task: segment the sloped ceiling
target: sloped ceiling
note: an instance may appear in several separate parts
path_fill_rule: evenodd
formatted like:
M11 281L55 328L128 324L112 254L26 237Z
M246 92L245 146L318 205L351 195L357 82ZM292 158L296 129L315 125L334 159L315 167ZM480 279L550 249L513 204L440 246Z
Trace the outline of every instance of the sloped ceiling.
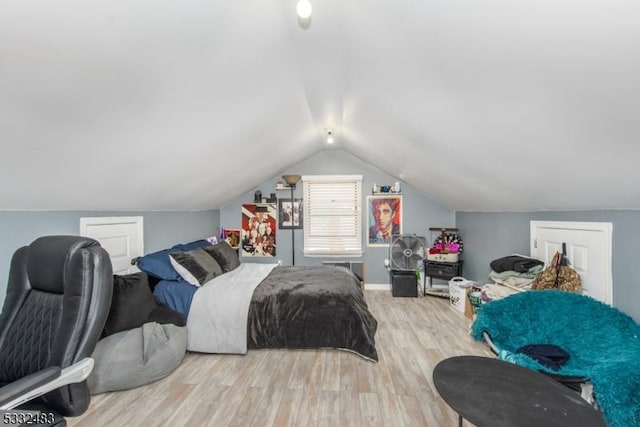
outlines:
M457 210L640 209L639 171L640 131L640 2L629 0L540 1L474 0L395 1L311 0L315 10L309 22L295 16L295 0L208 1L131 0L61 1L5 0L0 3L0 180L0 210L84 209L89 210L200 210L217 208L327 146L323 138L330 127L337 139L332 149L343 149Z

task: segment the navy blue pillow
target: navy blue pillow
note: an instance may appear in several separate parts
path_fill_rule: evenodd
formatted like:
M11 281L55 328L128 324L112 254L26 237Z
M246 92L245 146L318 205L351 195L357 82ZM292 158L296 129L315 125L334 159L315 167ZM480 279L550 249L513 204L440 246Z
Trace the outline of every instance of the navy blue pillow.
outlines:
M202 239L203 240L197 240L189 243L176 245L171 249L178 249L183 252L205 247L211 245L211 243L206 240Z
M137 259L137 267L148 274L162 280L177 280L180 276L170 263L169 257L169 253L174 252L176 249L167 249L146 255Z
M181 277L171 264L169 257L169 254L177 250L186 251L211 245L207 240L203 239L184 244L178 244L169 249L162 250L137 258L137 267L141 270L154 277L163 280L177 280Z
M190 284L181 278L179 281L168 281L164 280L159 282L155 288L153 294L159 300L165 305L169 307L173 310L182 313L186 317L189 313L191 303L194 295L199 288Z

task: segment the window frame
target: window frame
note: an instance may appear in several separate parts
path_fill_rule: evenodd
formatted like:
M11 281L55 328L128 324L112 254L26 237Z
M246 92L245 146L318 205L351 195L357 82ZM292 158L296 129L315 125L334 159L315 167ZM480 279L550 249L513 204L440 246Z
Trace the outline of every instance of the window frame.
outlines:
M306 257L361 257L364 252L363 240L362 187L363 175L306 175L302 177L304 206L304 237L303 252ZM339 236L334 233L314 234L324 224L330 221L335 223L337 219L338 228L334 229L336 233L343 235ZM340 203L345 211L345 215L323 214L322 211L330 211L336 206L332 203ZM324 200L327 194L342 195L341 200ZM348 194L353 192L353 201L349 200ZM328 192L332 186L336 186L334 191ZM349 209L353 209L353 213L346 213ZM345 234L354 231L351 235ZM314 189L316 194L311 194ZM315 202L315 207L310 205ZM342 184L343 188L339 188Z

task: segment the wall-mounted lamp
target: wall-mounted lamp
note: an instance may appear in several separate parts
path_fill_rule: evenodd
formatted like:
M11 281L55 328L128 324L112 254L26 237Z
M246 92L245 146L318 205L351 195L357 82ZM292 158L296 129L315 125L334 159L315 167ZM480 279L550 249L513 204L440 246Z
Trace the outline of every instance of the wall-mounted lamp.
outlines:
M306 19L310 17L312 13L312 6L309 0L299 0L297 3L296 7L296 11L299 17L303 19Z
M295 251L294 226L293 228L294 222L294 217L293 217L295 201L294 200L294 189L296 188L296 184L300 181L302 175L282 175L282 177L285 181L291 192L291 205L292 209L291 214L291 225L292 223L291 232L292 256L292 265L295 265Z
M327 136L326 140L327 144L333 144L334 142L334 138L331 130L328 130L327 132Z

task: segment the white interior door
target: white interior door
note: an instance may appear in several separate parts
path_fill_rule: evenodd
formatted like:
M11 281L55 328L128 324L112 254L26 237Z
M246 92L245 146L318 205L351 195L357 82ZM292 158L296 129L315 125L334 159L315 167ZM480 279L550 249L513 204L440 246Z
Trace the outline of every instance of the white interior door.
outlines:
M553 257L556 251L562 252L562 244L565 243L566 249L566 255L571 265L580 275L583 293L603 302L611 305L613 301L612 268L612 223L607 223L530 221L530 232L531 256L544 261L546 266Z
M143 240L143 217L85 217L80 219L80 235L92 238L98 241L105 250L109 253L111 260L114 274L128 274L140 271L137 267L131 264L131 259L144 255Z

